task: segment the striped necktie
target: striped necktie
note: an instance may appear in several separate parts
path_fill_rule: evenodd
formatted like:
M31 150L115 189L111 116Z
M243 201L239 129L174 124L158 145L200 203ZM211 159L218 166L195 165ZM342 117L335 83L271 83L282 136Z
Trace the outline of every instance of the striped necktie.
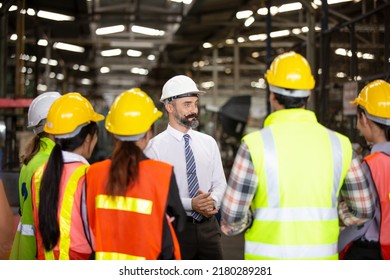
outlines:
M192 198L196 196L198 192L199 188L198 178L197 178L195 161L193 153L191 148L189 144L189 136L190 135L186 134L182 137L184 137L185 143L185 149L186 165L187 177L189 192L189 196ZM192 211L191 216L198 221L202 220L202 215L195 211Z

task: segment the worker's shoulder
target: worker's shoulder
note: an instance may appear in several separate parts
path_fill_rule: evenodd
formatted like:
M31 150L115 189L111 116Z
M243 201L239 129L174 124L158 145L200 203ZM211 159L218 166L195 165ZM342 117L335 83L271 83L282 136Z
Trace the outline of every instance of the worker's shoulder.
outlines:
M89 167L88 165L88 171L91 171L104 170L109 168L111 164L111 159L106 159L104 160L92 163Z

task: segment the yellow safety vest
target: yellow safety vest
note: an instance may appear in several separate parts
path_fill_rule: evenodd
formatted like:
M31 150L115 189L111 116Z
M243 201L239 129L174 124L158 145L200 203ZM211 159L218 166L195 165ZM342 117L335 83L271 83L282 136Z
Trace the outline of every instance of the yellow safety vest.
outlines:
M258 188L252 204L254 219L252 226L245 234L245 259L338 259L337 244L339 232L337 208L337 199L339 191L350 165L352 157L352 149L351 144L347 137L327 129L318 123L313 112L302 109L288 109L275 112L266 119L265 128L260 131L254 132L244 137L243 141L247 144L258 179Z

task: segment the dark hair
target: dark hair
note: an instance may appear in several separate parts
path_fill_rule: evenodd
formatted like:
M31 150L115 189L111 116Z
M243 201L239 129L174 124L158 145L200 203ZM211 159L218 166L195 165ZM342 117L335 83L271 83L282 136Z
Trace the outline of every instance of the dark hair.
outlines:
M98 131L98 125L94 122L92 122L82 128L79 134L71 138L54 139L56 143L49 157L46 168L43 174L39 194L40 200L38 212L39 224L39 231L41 234L44 247L46 251L52 250L57 243L60 236L60 230L57 218L60 182L62 175L64 164L62 153L62 151L73 151L82 145L87 135L95 135Z
M126 192L129 184L134 185L138 178L138 164L143 154L142 150L137 146L135 142L129 141L117 141L112 155L112 159L106 191L110 195L124 195Z
M283 106L287 109L296 108L300 108L306 105L308 100L308 97L291 97L279 94L278 94L274 92L275 97L279 104Z
M383 130L387 141L390 141L390 126L371 120L374 123L382 130ZM362 114L366 114L365 110L360 106L357 106L357 114L360 118L362 115Z

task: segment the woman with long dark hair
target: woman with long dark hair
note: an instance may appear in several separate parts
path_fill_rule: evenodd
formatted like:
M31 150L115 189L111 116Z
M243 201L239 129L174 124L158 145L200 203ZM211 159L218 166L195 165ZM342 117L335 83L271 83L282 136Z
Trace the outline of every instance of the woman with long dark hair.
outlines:
M106 119L105 127L117 140L112 155L112 159L92 164L88 169L86 179L88 219L92 232L96 259L126 259L130 260L151 259L181 259L180 250L176 237L176 230L181 231L184 227L186 215L180 200L179 194L172 166L164 162L148 159L143 152L152 135L153 124L163 114L157 109L149 96L138 88L134 88L119 95L112 105Z
M92 251L88 234L86 221L83 217L84 211L83 196L85 176L85 171L89 164L87 160L91 155L97 142L98 128L96 122L103 120L104 116L96 113L88 100L78 93L67 93L54 102L49 111L44 131L54 136L55 144L47 164L37 169L34 174L32 186L33 198L34 218L38 229L37 234L38 259L60 260L73 259L89 259Z

